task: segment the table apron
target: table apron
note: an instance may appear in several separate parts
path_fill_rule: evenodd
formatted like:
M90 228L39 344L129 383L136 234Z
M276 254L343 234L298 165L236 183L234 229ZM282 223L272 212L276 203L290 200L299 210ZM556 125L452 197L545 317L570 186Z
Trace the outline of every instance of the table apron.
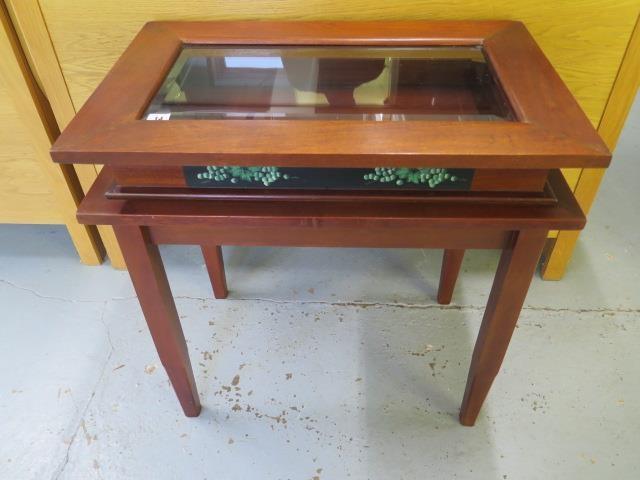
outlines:
M251 246L326 247L397 248L436 248L459 249L502 249L507 246L514 230L479 227L452 228L424 227L381 227L325 226L321 228L315 228L308 226L240 226L233 225L226 227L199 225L192 226L186 225L175 226L161 225L141 227L148 230L148 239L155 244L228 245Z

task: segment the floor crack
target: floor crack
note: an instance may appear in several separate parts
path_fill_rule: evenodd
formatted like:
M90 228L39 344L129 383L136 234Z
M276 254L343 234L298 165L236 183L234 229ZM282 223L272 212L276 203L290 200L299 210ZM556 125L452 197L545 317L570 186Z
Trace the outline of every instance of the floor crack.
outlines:
M21 286L4 279L0 279L0 283L5 284L13 288L27 292L32 294L37 297L49 300L53 300L67 302L72 303L87 302L91 302L95 303L95 301L86 300L78 300L70 299L62 297L45 295L40 293L36 290Z
M27 292L39 298L70 303L100 303L106 301L101 299L73 299L57 296L44 295L36 290L16 284L5 279L0 279L0 283L4 284L16 289ZM136 299L138 297L134 295L133 296L121 297L113 297L108 299L107 301L123 301Z
M343 301L301 300L282 300L263 297L241 297L227 299L227 301L253 302L261 302L290 305L321 305L343 307L368 308L399 308L429 310L448 310L461 311L465 310L480 311L485 310L485 305L474 305L470 304L456 305L423 304L399 302L377 302ZM563 312L580 314L585 313L591 313L612 314L623 313L640 314L640 308L583 308L528 306L524 306L522 310L560 313ZM112 301L126 301L138 299L136 295L121 297L113 297L106 300L72 299L61 297L44 295L33 289L21 286L1 278L0 282L17 289L30 293L39 298L72 303L96 303ZM204 297L181 295L176 295L174 299L192 300L204 302L216 300L212 297Z
M104 319L108 301L104 301L101 315L99 321L105 326L109 347L109 351L106 357L97 380L85 405L80 414L78 423L72 434L61 463L56 469L52 476L52 480L58 480L64 472L68 464L70 457L70 453L79 432L85 425L85 417L96 395L97 390L102 382L115 349L111 337L110 330Z
M300 300L285 300L262 297L240 297L236 298L229 298L224 301L255 302L261 302L288 305L321 305L343 307L368 308L400 308L426 310L452 310L457 311L461 310L484 311L486 305L458 304L447 305L433 304L423 304L399 302L378 302L344 301ZM566 312L582 314L583 313L640 313L640 308L582 308L578 309L565 307L524 306L522 310L529 311L558 312L556 313ZM203 302L217 300L212 297L202 297L182 295L176 295L174 299L202 301Z

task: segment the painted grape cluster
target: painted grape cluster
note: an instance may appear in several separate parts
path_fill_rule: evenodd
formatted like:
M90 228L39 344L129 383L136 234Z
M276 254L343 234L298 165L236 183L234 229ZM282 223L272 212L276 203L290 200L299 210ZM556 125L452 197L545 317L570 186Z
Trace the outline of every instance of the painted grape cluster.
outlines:
M276 181L281 179L288 180L290 176L281 173L277 167L250 167L228 166L206 166L206 172L198 173L197 178L203 180L211 180L219 182L224 182L228 181L233 184L237 184L240 180L248 182L261 182L264 186L268 186Z
M365 174L363 178L368 181L376 181L382 183L389 183L394 182L397 186L401 186L407 183L428 185L430 188L434 188L438 185L446 181L453 182L457 181L457 177L448 173L446 169L440 168L398 168L376 167L373 172Z
M322 169L316 168L284 168L264 166L243 167L239 166L207 166L204 171L195 172L196 179L200 181L211 181L223 184L255 183L268 187L277 182L288 181L287 186L294 188L301 185L305 188L323 188L334 185L345 185L349 188L369 188L372 183L386 184L390 186L399 187L411 185L418 185L433 189L439 185L446 182L450 183L465 179L456 175L443 168L408 168L378 167L370 170L347 168L343 169L337 168Z

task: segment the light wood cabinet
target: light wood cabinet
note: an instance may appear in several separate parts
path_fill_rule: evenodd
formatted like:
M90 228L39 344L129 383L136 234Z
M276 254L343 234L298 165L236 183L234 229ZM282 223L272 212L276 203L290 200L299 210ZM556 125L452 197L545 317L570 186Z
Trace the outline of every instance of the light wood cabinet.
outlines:
M37 159L32 143L31 134L16 110L9 87L3 76L0 80L0 180L2 187L0 191L0 220L4 223L64 223L62 213L59 208L54 208L56 202L53 197L52 186L46 170L42 168L41 162Z
M0 3L0 183L0 223L32 223L65 224L81 259L85 263L95 265L101 263L103 256L103 248L95 228L81 225L75 220L75 210L82 193L73 169L52 164L48 153L51 143L59 131L46 101L32 75L6 9Z
M523 0L452 0L445 2L426 0L410 0L402 2L343 0L257 0L250 2L214 2L203 0L187 0L180 2L168 0L141 1L109 0L4 0L10 8L33 68L38 74L58 122L65 126L69 116L79 109L144 23L153 20L215 20L238 19L332 20L421 19L506 19L523 21L579 102L593 124L599 128L612 149L638 85L638 37L636 24L640 10L640 0L546 0L535 2ZM587 211L598 188L601 171L570 169L564 172L581 201ZM546 278L558 278L562 276L577 236L560 234L548 258L544 272ZM103 237L108 248L112 241L107 231Z
M74 166L60 166L52 163L48 151L59 132L74 115L74 108L65 108L51 87L56 85L51 78L58 63L43 22L36 2L21 2L16 10L8 9L6 4L0 1L0 179L3 186L0 190L0 223L65 224L82 263L93 265L102 263L106 247L113 266L122 268L124 263L111 229L100 227L100 235L97 228L80 225L75 218L76 206L97 175L96 169L93 165ZM49 55L47 73L42 78L34 67L32 53L37 53L40 62ZM14 14L20 11L21 19L29 19L29 26L19 22ZM22 31L28 31L31 43L26 43ZM60 73L60 81L65 82Z

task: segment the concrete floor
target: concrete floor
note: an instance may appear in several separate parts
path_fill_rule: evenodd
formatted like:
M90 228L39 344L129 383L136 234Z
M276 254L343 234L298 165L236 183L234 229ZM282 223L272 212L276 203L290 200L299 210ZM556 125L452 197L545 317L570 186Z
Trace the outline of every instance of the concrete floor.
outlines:
M80 266L64 230L58 227L0 226L0 479L416 479L420 478L545 479L638 479L640 432L640 287L640 176L636 161L640 145L640 107L637 103L567 276L558 284L535 279L502 371L475 428L460 427L456 419L472 348L497 260L495 252L468 252L453 306L444 308L434 303L441 251L225 248L231 294L228 300L213 301L201 258L196 248L170 247L162 249L187 338L204 408L199 419L184 418L154 350L126 272Z

